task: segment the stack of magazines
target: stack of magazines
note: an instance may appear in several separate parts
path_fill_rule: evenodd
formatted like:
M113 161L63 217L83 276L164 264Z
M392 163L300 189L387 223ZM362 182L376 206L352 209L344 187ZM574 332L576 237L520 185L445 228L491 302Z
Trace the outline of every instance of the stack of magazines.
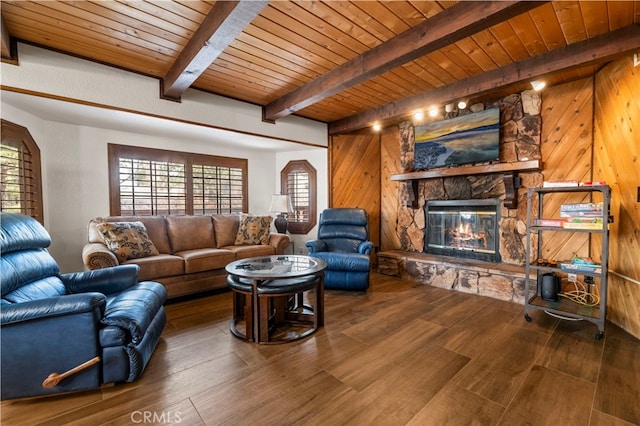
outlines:
M560 216L563 220L562 228L574 229L603 230L603 203L579 203L577 204L562 204L560 208Z

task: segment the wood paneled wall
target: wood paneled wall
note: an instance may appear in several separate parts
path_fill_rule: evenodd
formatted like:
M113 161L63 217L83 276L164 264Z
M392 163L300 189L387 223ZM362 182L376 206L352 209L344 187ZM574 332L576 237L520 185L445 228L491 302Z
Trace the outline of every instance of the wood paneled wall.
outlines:
M380 248L380 197L381 191L380 184L381 180L380 155L380 135L366 131L361 133L331 137L329 149L330 203L330 207L360 207L365 209L369 214L370 239L376 248ZM377 265L377 256L372 254L372 264Z
M593 79L589 78L545 89L542 95L542 126L541 149L544 179L548 181L570 180L591 181L592 160L593 94ZM551 259L569 259L576 255L583 257L591 255L589 233L543 233L542 251L543 257ZM555 194L546 196L544 200L543 213L544 218L559 218L560 205L566 203L590 202L589 194Z
M384 130L381 136L381 235L380 247L382 251L398 249L401 247L399 238L397 232L397 224L399 207L398 192L398 187L399 183L396 181L391 181L391 175L401 173L404 171L401 166L400 157L400 133L397 126Z
M612 188L612 212L615 221L610 228L609 269L637 281L640 280L640 203L638 199L640 185L640 67L633 67L633 58L629 56L612 63L600 70L596 76L595 94L594 157L594 179L606 181ZM617 275L609 273L608 319L617 324L640 339L640 286Z

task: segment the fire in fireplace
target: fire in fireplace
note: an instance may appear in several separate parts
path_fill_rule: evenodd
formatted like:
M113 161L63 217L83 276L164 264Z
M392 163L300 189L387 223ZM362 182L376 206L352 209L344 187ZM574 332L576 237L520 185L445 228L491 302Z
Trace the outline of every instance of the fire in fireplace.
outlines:
M429 253L496 262L500 262L499 245L500 199L484 199L482 200L437 200L427 201L425 206L426 222L424 252Z

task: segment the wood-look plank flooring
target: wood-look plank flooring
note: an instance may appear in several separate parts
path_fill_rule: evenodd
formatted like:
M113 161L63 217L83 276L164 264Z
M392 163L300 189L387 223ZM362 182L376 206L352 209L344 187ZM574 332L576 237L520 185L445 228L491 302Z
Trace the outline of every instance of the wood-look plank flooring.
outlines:
M590 323L557 320L539 311L530 312L533 322L525 322L521 305L437 288L374 273L368 293L326 291L325 327L304 340L280 345L258 345L242 341L230 335L231 295L228 291L167 304L168 323L158 347L142 377L137 382L106 387L99 390L37 399L2 402L1 423L8 425L101 425L150 424L218 425L618 425L640 425L640 341L609 322L603 340L595 341L596 326Z

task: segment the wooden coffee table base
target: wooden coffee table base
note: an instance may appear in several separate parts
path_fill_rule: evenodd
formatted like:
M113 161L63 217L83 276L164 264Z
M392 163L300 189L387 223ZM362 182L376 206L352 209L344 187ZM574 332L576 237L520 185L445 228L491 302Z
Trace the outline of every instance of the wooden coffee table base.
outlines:
M314 275L292 279L272 280L254 286L251 280L241 278L229 275L228 283L233 292L233 317L230 323L230 330L234 336L246 340L261 343L281 343L301 339L315 332L324 322L324 308L323 303L324 297L322 277ZM256 287L258 303L254 304L255 295L252 290ZM304 302L306 293L308 301ZM312 305L307 304L311 301Z

